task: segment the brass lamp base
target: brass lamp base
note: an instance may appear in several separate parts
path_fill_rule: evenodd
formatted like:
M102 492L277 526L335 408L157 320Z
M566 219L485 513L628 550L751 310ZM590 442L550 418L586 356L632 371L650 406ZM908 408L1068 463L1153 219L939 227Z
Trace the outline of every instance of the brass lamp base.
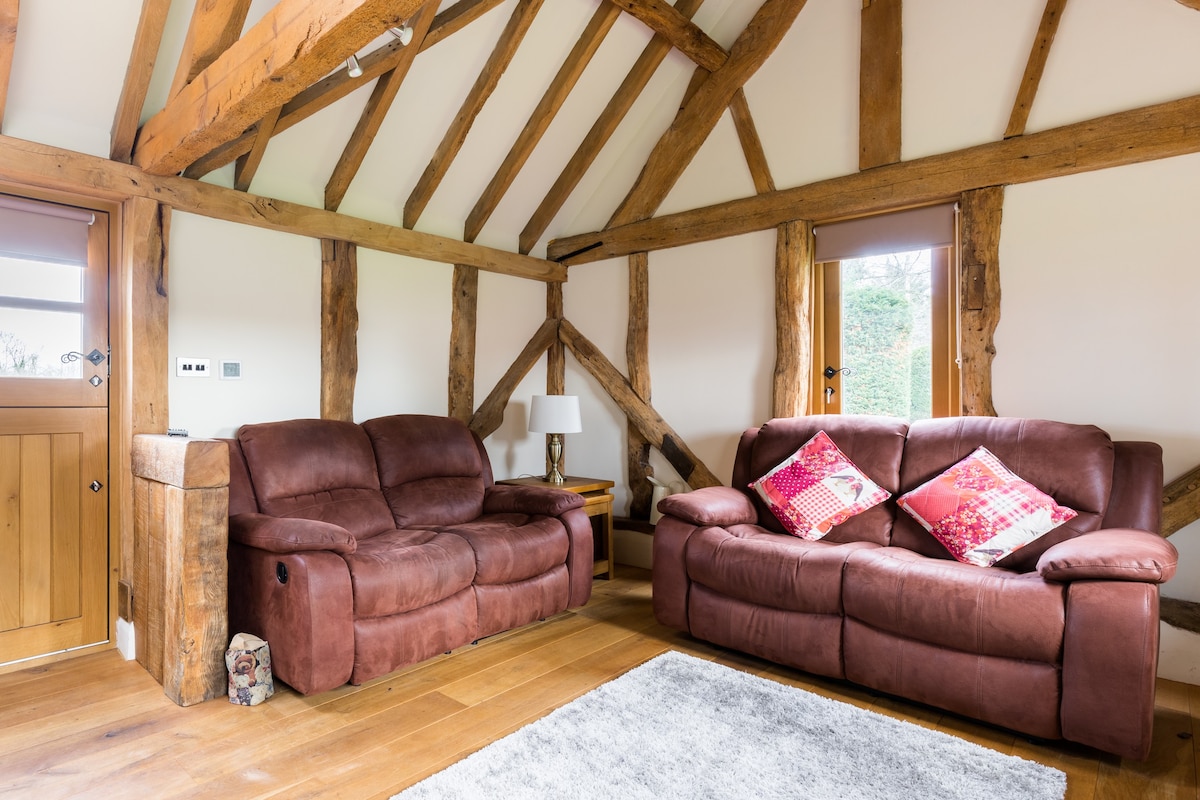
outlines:
M565 478L560 470L560 466L563 449L562 436L561 434L554 433L549 435L549 439L547 445L547 459L551 465L549 470L544 479L548 483L560 485L564 483Z

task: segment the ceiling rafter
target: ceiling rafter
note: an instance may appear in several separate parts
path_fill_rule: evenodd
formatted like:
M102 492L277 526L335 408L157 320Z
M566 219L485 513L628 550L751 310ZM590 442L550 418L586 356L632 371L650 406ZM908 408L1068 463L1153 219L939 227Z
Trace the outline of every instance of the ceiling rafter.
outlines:
M413 38L392 70L380 76L354 130L326 185L324 193L324 203L327 210L336 211L340 205L350 184L357 173L418 53L431 25L437 5L437 0L430 0L412 21Z
M608 0L636 18L657 34L662 36L675 47L697 64L711 71L723 66L729 55L721 46L677 8L661 0Z
M474 241L548 128L621 12L613 3L601 3L554 78L501 165L468 215L464 230L464 240Z
M652 217L732 100L734 95L773 52L805 5L806 0L765 0L733 45L728 60L702 83L654 147L633 187L613 215L607 228Z
M535 211L519 235L519 253L528 254L540 238L624 118L672 47L667 38L657 33L647 45ZM702 4L703 0L679 0L675 9L690 20Z
M543 0L518 0L517 5L486 63L440 143L428 165L419 178L404 207L403 226L409 229L414 228L426 206L458 154L478 114L494 90L542 5Z
M19 0L0 0L0 123L3 122L17 32L19 12Z
M240 36L248 15L251 0L198 0L194 8L174 78L167 97L173 98L188 84L232 45Z
M420 0L282 0L144 125L133 155L134 163L152 175L177 174L201 156L234 139L276 107L281 106L335 68L347 56L376 38L379 34L410 16L420 4Z
M750 111L749 105L743 89L739 88L734 94L730 107L731 114L756 191L762 193L774 191L776 188L757 129Z
M305 120L371 81L392 70L404 57L405 47L397 41L391 41L359 59L363 74L357 78L350 77L345 70L337 70L299 93L285 104L275 130L278 134ZM456 4L442 11L434 18L432 27L420 46L422 52L464 28L505 0L460 0ZM238 137L200 157L185 172L186 177L199 178L232 162L251 148L257 132L252 125Z
M1005 138L1022 135L1025 131L1028 119L1044 70L1053 41L1066 4L1068 0L1047 0L1041 20L1021 82L1005 133Z
M254 143L251 150L237 159L235 168L234 189L238 191L247 192L260 165L265 154L267 145L274 132L280 113L282 108L276 108L271 112L259 123Z
M632 223L620 227L551 240L546 257L574 266L628 255L637 252L675 247L769 229L794 219L826 220L885 211L943 200L973 189L1035 181L1200 152L1200 95L1121 112L1055 128L807 184Z
M130 58L110 134L110 159L124 163L129 163L142 111L147 95L170 5L170 0L143 0Z

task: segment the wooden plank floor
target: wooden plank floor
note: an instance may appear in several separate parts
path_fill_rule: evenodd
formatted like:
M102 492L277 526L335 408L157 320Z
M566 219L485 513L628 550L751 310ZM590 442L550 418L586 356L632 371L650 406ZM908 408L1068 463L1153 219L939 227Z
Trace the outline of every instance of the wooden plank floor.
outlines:
M0 797L49 799L123 796L155 798L384 798L662 652L675 649L970 739L986 746L1060 768L1068 774L1068 798L1197 798L1197 723L1200 718L1200 687L1160 680L1154 749L1147 763L1128 762L1078 746L1033 742L971 721L871 693L844 682L821 679L695 641L653 622L648 573L625 567L616 581L598 581L589 606L467 647L365 684L305 698L282 686L268 703L244 708L219 699L186 709L174 706L144 670L109 651L0 676Z

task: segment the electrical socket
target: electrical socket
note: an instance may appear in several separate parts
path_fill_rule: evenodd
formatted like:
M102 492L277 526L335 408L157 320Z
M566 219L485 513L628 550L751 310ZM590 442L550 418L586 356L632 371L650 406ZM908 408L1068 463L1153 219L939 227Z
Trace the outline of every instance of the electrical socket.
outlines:
M210 359L204 358L192 358L178 357L176 361L176 375L179 377L208 377L210 374Z

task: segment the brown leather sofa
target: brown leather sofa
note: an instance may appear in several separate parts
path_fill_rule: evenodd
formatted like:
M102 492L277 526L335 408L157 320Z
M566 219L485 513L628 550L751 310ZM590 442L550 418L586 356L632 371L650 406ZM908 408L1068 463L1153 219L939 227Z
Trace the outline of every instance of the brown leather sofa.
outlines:
M270 644L274 674L305 695L328 690L348 682L357 684L462 645L586 603L592 590L593 534L579 495L553 488L495 485L488 457L479 439L457 419L399 414L358 424L329 420L295 420L242 426L230 444L229 615L231 629L256 634Z
M1159 632L1159 585L1175 574L1176 548L1157 535L1163 493L1161 448L1147 442L1114 442L1099 428L1038 420L972 417L907 422L885 417L814 416L774 420L741 435L730 487L714 487L664 498L653 544L653 605L659 621L696 637L820 675L843 679L1043 739L1064 738L1122 756L1145 759L1151 745ZM944 547L895 503L895 498L942 472L983 444L1015 473L1079 515L988 568L954 561ZM787 457L823 429L859 469L893 495L889 500L834 527L826 538L811 542L788 534L748 485Z

